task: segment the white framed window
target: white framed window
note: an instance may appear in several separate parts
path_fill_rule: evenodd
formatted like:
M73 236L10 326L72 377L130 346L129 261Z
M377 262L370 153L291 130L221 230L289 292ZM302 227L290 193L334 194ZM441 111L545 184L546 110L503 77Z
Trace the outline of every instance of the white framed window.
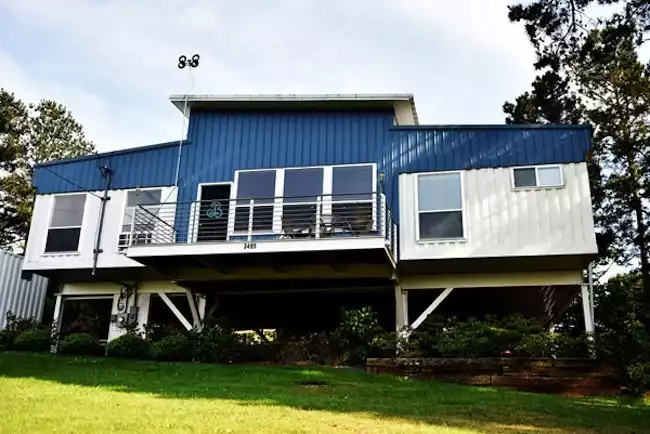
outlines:
M464 239L464 206L463 183L461 172L441 172L433 173L418 174L416 178L417 186L417 240L456 239Z
M517 189L530 188L560 187L564 185L563 173L561 165L543 165L541 166L518 167L512 168L512 178L513 188Z
M249 228L249 220L252 212L252 230L259 232L271 232L273 227L273 220L276 183L276 170L254 170L250 171L241 171L237 172L235 180L236 188L235 198L236 197L234 220L234 232L248 232ZM251 198L254 202L251 208Z
M363 223L371 230L376 230L377 224L376 196L377 172L376 163L360 163L358 164L293 167L270 169L239 170L235 172L234 198L236 210L230 226L232 232L237 233L247 232L249 228L249 220L252 211L252 231L258 233L280 233L288 228L297 228L301 225L308 226L311 218L316 216L317 200L321 198L321 215L334 215L339 214L354 217L358 227ZM252 210L249 202L254 200Z
M123 250L131 244L131 230L133 229L134 244L150 244L152 241L153 233L157 219L156 217L161 205L162 189L138 189L127 191L127 194L121 228L118 241L118 249ZM142 206L146 212L139 212L137 220L134 225L133 219L136 206ZM148 217L147 211L150 215Z
M53 205L48 230L45 248L45 253L72 252L77 252L79 248L79 244L86 199L86 194L67 194L65 195L56 195L53 199Z

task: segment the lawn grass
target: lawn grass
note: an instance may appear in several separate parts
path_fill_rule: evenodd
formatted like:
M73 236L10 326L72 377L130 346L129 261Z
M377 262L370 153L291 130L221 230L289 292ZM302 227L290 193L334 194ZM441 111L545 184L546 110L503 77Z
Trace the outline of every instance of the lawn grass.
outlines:
M239 365L182 364L126 361L106 358L74 358L46 355L0 352L0 433L80 432L159 433L183 432L194 433L232 432L252 433L343 432L366 433L382 432L499 433L533 432L556 433L592 432L629 433L650 432L650 402L602 398L572 398L402 379L386 376L368 375L354 369L279 367ZM321 384L306 386L303 382Z

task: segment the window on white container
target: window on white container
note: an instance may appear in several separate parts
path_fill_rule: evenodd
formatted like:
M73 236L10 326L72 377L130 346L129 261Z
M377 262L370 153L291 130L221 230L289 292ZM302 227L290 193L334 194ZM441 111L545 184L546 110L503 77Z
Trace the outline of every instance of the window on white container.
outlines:
M156 223L160 218L159 213L162 194L162 189L148 189L144 190L138 190L128 191L126 203L118 245L120 248L124 248L131 244L131 231L133 228L134 244L150 244L151 242ZM136 215L136 222L132 221ZM136 213L136 207L140 208Z
M464 234L463 221L463 207L461 175L458 171L453 173L422 174L417 176L418 202L418 221L419 239L425 240L462 238Z
M513 168L513 180L515 188L555 187L562 186L563 184L563 179L561 167L557 165L550 166L541 166L517 168Z
M51 218L46 241L45 252L77 252L79 247L79 243L84 211L86 198L86 194L73 194L65 195L55 196Z

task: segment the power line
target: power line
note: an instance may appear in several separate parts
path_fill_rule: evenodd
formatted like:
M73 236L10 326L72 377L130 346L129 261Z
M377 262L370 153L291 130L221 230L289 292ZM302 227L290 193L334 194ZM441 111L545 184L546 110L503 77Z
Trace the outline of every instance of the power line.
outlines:
M53 171L47 167L44 166L40 168L42 168L68 183L82 190L82 191L92 195L100 199L102 199L102 197L93 193L94 192L88 191L85 188L63 176Z

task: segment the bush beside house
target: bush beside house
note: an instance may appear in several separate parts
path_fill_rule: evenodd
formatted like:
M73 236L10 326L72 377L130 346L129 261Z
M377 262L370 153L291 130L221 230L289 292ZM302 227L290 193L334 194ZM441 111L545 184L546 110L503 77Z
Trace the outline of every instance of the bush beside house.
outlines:
M58 345L58 352L62 354L76 355L99 356L104 354L105 350L101 343L91 335L87 333L73 333L61 339Z

